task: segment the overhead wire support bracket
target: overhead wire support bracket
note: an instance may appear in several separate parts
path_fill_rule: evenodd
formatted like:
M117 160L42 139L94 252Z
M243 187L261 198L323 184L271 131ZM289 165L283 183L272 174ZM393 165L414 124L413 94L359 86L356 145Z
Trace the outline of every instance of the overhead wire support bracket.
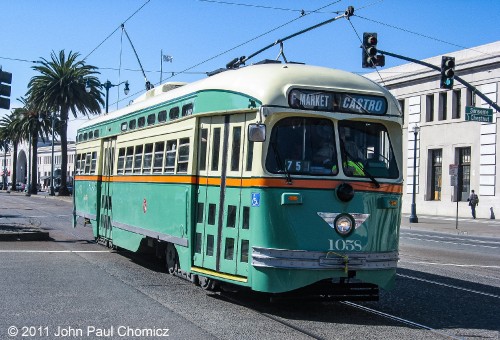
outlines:
M322 22L280 39L277 40L273 43L268 45L247 57L242 57L237 60L235 59L229 63L227 69L231 68L233 69L245 64L245 62L257 55L274 46L280 43L280 47L284 41L288 40L297 36L315 29L330 23L342 18L346 18L349 19L354 13L354 7L350 5L343 14ZM279 54L284 56L281 50Z
M146 85L146 90L149 90L153 88L154 87L148 80L143 67L140 61L139 57L133 44L126 30L125 29L123 22L121 25L122 30L125 34L128 40L129 41L134 52L140 67L146 82L145 87Z
M496 110L500 113L500 106L489 98L475 87L460 77L455 74L453 78L464 85L474 93L475 93L486 102ZM430 68L440 72L441 68L435 65L419 60L404 56L382 50L378 50L379 53L390 56L400 59L416 63Z

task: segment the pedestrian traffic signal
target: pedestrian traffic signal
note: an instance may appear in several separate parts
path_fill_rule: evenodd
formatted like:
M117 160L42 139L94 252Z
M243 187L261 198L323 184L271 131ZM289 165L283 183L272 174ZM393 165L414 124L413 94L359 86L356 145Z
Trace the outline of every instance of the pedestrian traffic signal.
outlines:
M11 86L10 86L12 79L12 74L8 72L4 72L0 67L0 108L6 109L10 109L10 100L9 98L11 94Z
M455 65L455 57L444 56L442 57L441 68L441 75L440 88L449 89L453 89L454 73L456 72L454 71Z
M385 57L382 55L377 55L378 50L377 49L377 33L366 33L366 31L363 35L362 56L362 68L373 68L377 66L385 66Z

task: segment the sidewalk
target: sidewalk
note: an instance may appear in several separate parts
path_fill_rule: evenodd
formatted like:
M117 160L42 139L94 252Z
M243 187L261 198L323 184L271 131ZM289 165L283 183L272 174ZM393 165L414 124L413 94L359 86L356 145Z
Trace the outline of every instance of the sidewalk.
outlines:
M403 214L401 222L401 230L417 230L460 235L465 235L477 237L489 237L500 238L500 219L491 219L481 218L475 219L458 217L458 227L457 224L456 217L446 216L434 216L418 215L418 223L410 223L409 220L410 214Z
M0 241L39 241L50 240L49 232L43 230L35 220L31 219L19 219L19 215L15 215L12 211L6 210L7 211L0 210ZM44 192L40 192L36 195L31 195L29 199L46 199L51 200L55 199L72 203L73 199L72 196L51 196ZM8 192L0 189L0 194L3 198L26 196L26 193L22 192Z

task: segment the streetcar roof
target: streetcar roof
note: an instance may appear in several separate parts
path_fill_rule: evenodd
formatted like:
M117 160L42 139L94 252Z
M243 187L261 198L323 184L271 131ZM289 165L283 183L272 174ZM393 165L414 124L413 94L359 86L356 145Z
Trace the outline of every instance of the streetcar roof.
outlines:
M257 64L233 70L228 70L192 83L166 83L148 91L134 100L129 106L92 119L82 124L79 129L99 123L111 120L153 106L202 91L211 90L219 90L240 93L250 96L258 100L264 105L288 106L286 91L293 87L298 87L306 89L313 89L332 90L363 93L368 93L376 95L391 96L390 92L373 81L359 75L344 71L316 66L289 63L285 64L270 63L272 64Z

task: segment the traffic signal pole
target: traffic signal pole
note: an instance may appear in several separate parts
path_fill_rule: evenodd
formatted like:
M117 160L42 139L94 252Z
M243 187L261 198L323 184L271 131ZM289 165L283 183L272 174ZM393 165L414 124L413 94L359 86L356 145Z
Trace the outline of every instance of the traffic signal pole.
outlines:
M498 105L489 98L475 87L455 74L453 78L462 84L475 93L486 102L496 110L500 113L500 106ZM435 65L415 59L408 57L389 52L381 50L378 50L379 53L400 59L412 62L428 67L437 71L441 73L441 68Z

